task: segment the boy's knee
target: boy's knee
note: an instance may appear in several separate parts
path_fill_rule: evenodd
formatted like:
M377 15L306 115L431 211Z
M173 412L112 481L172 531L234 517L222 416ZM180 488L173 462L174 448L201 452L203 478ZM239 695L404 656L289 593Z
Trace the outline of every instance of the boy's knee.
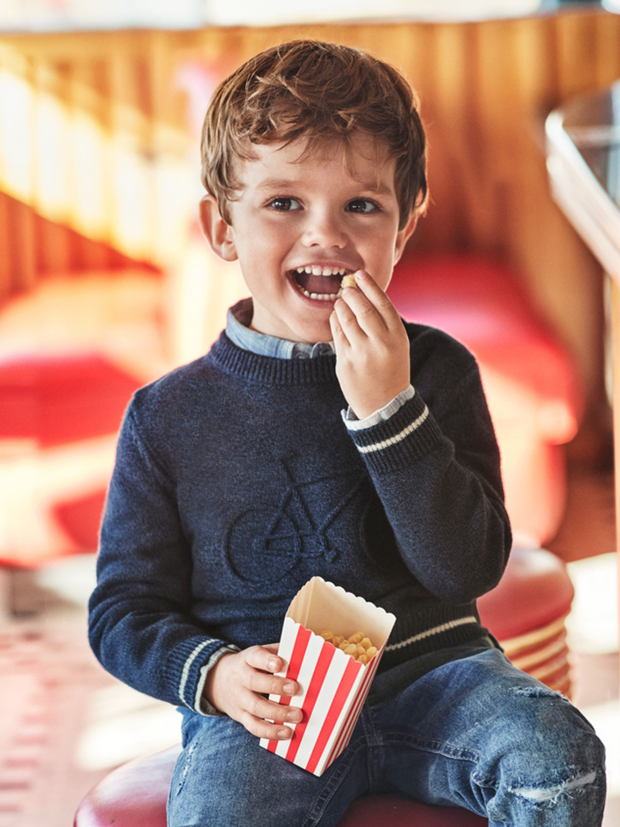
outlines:
M504 726L498 729L498 738L509 736L507 741L512 744L512 751L523 757L528 766L535 767L540 759L545 762L563 759L571 765L597 765L604 761L604 748L593 727L580 711L564 696L542 684L534 683L529 679L521 685L515 684L507 689L507 706Z
M524 811L537 811L540 823L577 824L577 813L589 826L598 824L604 808L606 786L604 746L585 717L563 696L544 686L527 681L521 686L515 685L509 691L517 701L496 736L495 767L489 762L476 779L491 798L489 812L498 820L508 819L508 823L523 823L513 815L514 808ZM543 821L551 810L557 811L557 821Z

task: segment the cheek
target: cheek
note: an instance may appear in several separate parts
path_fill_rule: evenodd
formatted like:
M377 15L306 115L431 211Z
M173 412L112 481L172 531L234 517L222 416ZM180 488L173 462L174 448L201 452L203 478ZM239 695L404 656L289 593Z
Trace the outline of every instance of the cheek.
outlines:
M264 221L258 226L254 227L254 237L252 240L252 244L255 249L260 249L262 254L271 254L273 257L282 252L286 252L292 242L292 233L288 229L268 221Z

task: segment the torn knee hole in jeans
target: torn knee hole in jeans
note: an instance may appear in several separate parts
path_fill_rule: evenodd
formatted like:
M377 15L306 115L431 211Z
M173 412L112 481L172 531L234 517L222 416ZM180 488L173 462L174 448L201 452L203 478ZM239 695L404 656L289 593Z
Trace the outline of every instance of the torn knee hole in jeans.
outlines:
M185 757L185 760L182 772L177 784L176 791L177 796L181 791L185 783L192 761L193 755L196 748L196 744L192 743L189 748Z
M522 686L513 688L512 691L517 695L521 695L534 698L541 697L555 697L564 700L568 700L562 694L543 685L539 686L527 685L529 686Z
M534 803L541 804L548 803L552 804L556 803L561 796L565 794L569 794L575 791L581 790L595 782L597 777L597 772L594 770L579 775L557 784L553 784L547 787L542 786L532 787L523 786L517 787L508 787L510 792Z

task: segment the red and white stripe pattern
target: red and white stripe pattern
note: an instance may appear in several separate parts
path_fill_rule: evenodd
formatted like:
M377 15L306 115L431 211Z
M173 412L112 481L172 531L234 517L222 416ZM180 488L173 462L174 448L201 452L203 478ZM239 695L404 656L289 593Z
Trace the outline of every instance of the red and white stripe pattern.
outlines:
M279 654L287 665L285 672L278 674L298 681L302 691L292 699L271 696L272 700L301 707L304 712L303 722L291 726L294 734L290 740L282 741L260 740L261 746L312 773L319 777L348 744L380 660L384 647L380 649L368 665L364 665L286 616L280 643Z

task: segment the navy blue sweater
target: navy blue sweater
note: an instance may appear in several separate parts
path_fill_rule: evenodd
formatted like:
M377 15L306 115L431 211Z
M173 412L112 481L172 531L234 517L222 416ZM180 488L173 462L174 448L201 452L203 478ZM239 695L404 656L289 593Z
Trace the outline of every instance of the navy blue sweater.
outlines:
M90 602L90 642L103 666L126 683L150 695L195 709L201 669L215 652L227 644L244 647L278 641L289 601L311 576L318 575L395 613L397 621L381 665L383 671L425 652L464 642L482 634L474 600L498 583L506 563L511 540L499 469L499 454L475 360L465 348L445 334L428 327L407 324L411 345L411 372L415 395L389 419L367 429L348 431L340 413L347 406L336 378L333 354L307 360L283 360L244 352L223 334L206 356L182 367L137 392L125 416L102 526L97 585Z

